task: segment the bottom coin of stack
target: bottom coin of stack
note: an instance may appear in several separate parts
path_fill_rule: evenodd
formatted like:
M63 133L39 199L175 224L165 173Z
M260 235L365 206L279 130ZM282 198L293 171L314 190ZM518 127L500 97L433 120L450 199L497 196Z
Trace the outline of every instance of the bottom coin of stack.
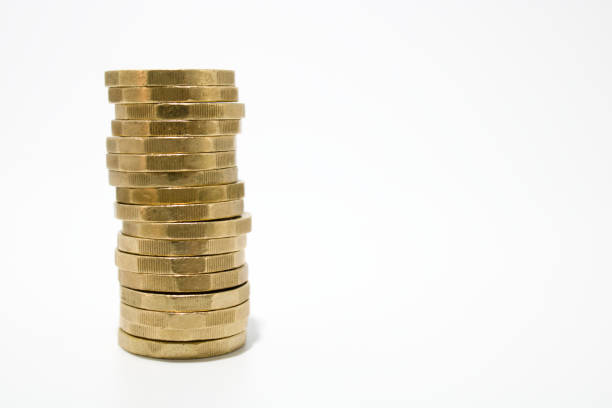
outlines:
M179 359L204 358L232 352L245 344L249 310L248 268L245 262L246 233L251 232L250 214L244 214L239 217L222 220L177 223L124 221L123 230L119 235L116 255L121 291L119 343L124 349L135 354L158 358Z

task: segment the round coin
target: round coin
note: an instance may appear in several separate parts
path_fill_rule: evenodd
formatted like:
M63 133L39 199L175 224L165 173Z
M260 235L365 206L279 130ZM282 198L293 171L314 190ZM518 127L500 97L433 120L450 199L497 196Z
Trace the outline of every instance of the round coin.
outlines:
M124 221L122 231L124 234L137 237L159 239L202 239L228 237L245 234L251 231L251 215L244 212L241 216L233 219L202 222L176 223L142 222L134 222Z
M244 197L244 182L237 183L211 186L190 187L150 188L116 188L116 202L128 204L150 204L154 205L167 204L176 204L209 203L236 200Z
M133 336L119 329L118 344L125 350L133 354L154 358L167 359L194 359L211 357L226 354L241 348L246 343L246 331L237 334L229 337L218 339L202 341L180 342L173 342L153 340Z
M194 137L107 137L107 153L133 154L195 153L208 152L232 151L236 149L235 136L232 135L228 136Z
M109 103L144 103L167 102L234 102L238 100L238 88L229 86L209 86L201 87L174 86L170 87L109 87L108 92Z
M105 86L110 87L153 86L194 86L225 85L233 86L235 82L235 76L233 71L227 70L217 70L204 69L200 70L114 70L105 72Z
M173 274L146 274L120 270L118 271L119 281L121 285L129 288L146 291L176 293L206 292L235 287L246 282L248 278L248 268L246 264L238 268L214 273L181 275Z
M142 120L140 119L191 120L224 119L240 119L245 115L244 104L238 103L160 103L158 104L119 104L115 105L115 113L116 119L129 119Z
M164 121L138 120L112 120L111 127L113 136L138 137L157 137L184 136L201 136L234 135L240 133L241 128L240 124L240 120L215 120L193 121L176 120Z
M234 200L222 202L202 204L159 205L152 206L115 203L115 215L119 220L134 221L169 222L198 221L224 219L238 216L243 212L244 206L243 200Z
M125 171L132 172L169 172L174 171L207 170L235 166L236 162L235 157L235 152L231 151L225 152L205 153L183 154L167 154L151 155L129 154L117 154L111 153L107 154L107 166L109 170Z
M231 289L205 293L174 294L164 293L155 293L139 291L123 287L120 290L121 302L128 305L141 309L148 310L172 312L191 312L217 310L229 308L244 303L249 297L249 282Z
M209 273L232 269L242 266L245 262L245 254L244 250L224 254L201 256L177 257L167 257L138 255L122 252L117 250L115 256L115 262L117 267L122 270L130 271L140 273L163 274L196 274Z
M120 187L157 187L190 186L200 186L235 183L238 178L237 166L227 168L200 171L166 172L131 172L109 171L109 182L111 186Z
M120 233L118 236L118 243L117 247L120 251L137 254L159 256L185 256L212 255L238 251L244 249L247 241L246 234L234 237L210 239L172 240L152 239L133 237Z
M227 337L246 330L249 312L249 300L239 305L221 310L194 312L165 312L140 309L120 303L120 328L129 334L140 337L158 340L181 341L206 340Z

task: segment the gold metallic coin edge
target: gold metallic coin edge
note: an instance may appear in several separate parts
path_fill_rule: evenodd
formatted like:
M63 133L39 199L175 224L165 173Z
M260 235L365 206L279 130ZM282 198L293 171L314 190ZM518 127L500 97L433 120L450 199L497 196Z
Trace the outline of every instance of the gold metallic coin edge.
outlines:
M238 170L236 166L221 168L204 170L200 170L145 172L141 171L135 172L113 170L109 170L109 184L114 187L140 188L175 187L194 187L216 185L230 184L238 181ZM199 181L195 180L199 178L208 179ZM206 181L210 182L207 184L201 184ZM140 179L139 183L134 182ZM198 182L198 184L190 184Z
M159 154L177 154L210 153L232 151L236 151L236 135L218 135L214 136L183 136L161 137L139 137L111 136L106 139L107 154L138 154L142 155ZM228 144L230 148L226 147Z
M227 289L209 292L180 294L174 293L160 293L137 290L122 286L120 286L120 299L122 303L144 310L175 312L186 312L209 311L229 308L243 303L249 299L250 289L250 285L248 281L239 286Z
M115 265L121 270L147 274L177 274L181 275L210 273L238 268L246 263L246 253L244 249L242 250L221 254L197 256L157 256L134 254L115 249Z
M133 120L113 119L111 122L111 132L112 136L123 137L147 137L198 136L207 136L232 135L240 133L241 129L241 119L221 119L199 120ZM202 132L203 128L212 128L213 132L197 133ZM177 127L182 128L181 132L175 132ZM160 128L158 132L152 132L155 128ZM228 127L229 129L224 131L223 127Z
M158 239L135 237L119 232L117 239L117 249L123 252L139 255L162 256L194 256L213 255L239 251L245 249L247 244L246 234L228 237L207 239L190 239L186 240Z
M156 69L154 70L110 70L105 72L105 84L107 87L150 86L201 86L216 85L220 86L227 85L234 86L235 82L235 72L231 70L205 69L194 69L160 70Z
M179 360L205 358L213 357L230 353L239 349L245 345L246 341L246 330L235 335L223 338L210 340L183 342L176 342L146 339L131 335L118 328L118 343L120 347L131 354L161 359L170 359Z
M131 289L144 291L174 293L184 293L207 292L227 289L238 286L248 281L248 263L237 268L216 272L197 274L147 274L121 270L118 270L118 279L120 284ZM219 279L226 283L211 282ZM206 281L206 285L202 285L202 281ZM231 284L226 282L231 280Z
M160 239L178 239L182 240L191 239L199 239L220 238L245 234L251 232L252 228L252 218L250 213L245 212L241 215L231 219L221 220L215 220L200 222L185 222L181 223L161 222L123 221L121 232L127 235L143 238ZM189 237L183 236L177 236L175 231L171 236L167 230L183 230L196 229L204 226L212 229L216 227L217 230L223 228L225 231L217 232L207 231L207 235L195 234L190 230ZM144 230L156 227L164 233L160 233L147 235L138 235L133 231L126 231L126 226L135 230ZM236 227L248 224L246 231L236 232ZM232 231L226 231L231 227ZM221 233L225 235L217 235Z
M179 103L184 102L238 102L238 88L234 86L222 85L195 86L179 85L173 86L138 86L116 87L108 87L108 101L115 104L130 103L171 103L175 102Z
M176 119L192 119L196 120L211 119L242 119L245 115L245 107L243 103L231 102L211 102L207 103L166 103L130 104L115 104L115 118L124 120L161 119L167 120Z
M244 181L236 181L238 182L225 184L204 186L178 187L140 188L134 188L116 187L116 202L121 204L136 205L164 205L201 204L214 203L239 200L244 198ZM188 199L180 196L187 196L192 195L195 197L201 196L201 198L192 198Z

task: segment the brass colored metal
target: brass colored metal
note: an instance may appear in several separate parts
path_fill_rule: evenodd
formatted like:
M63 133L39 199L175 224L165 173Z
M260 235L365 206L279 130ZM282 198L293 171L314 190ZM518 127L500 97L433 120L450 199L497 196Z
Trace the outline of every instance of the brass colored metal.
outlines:
M240 120L203 120L199 121L171 120L166 121L144 120L114 120L111 122L112 136L137 137L163 137L186 136L203 136L234 135L240 133L241 127Z
M161 293L144 292L122 287L120 291L121 301L125 304L139 309L170 312L189 312L206 311L224 309L236 306L243 303L248 300L249 296L249 282L235 288L213 292L181 294Z
M244 104L238 103L158 103L156 104L119 104L115 105L115 113L116 119L143 120L197 120L220 119L239 119L245 116Z
M178 86L172 86L168 87L109 87L108 92L109 102L114 103L146 103L169 102L236 102L238 99L238 88L229 86L210 86L200 87Z
M235 79L234 72L229 70L116 70L105 72L105 86L110 87L153 86L213 86L224 85L233 86Z
M194 153L209 152L232 151L236 149L235 135L227 136L195 137L107 137L107 153L134 154L157 154L180 153Z
M110 185L118 187L159 187L200 186L235 183L238 179L237 166L225 168L199 171L167 172L124 172L109 170L109 179Z
M209 273L232 269L242 266L245 262L245 254L244 250L223 254L200 256L178 257L167 257L138 255L122 252L117 250L115 256L115 262L117 267L122 270L130 271L140 273L163 274L178 274L180 275Z
M244 197L244 182L230 184L209 186L193 187L148 188L116 188L116 195L117 202L127 204L151 204L149 205L173 204L209 203L227 201L240 199Z
M162 256L187 256L212 255L238 251L244 249L247 241L246 234L234 237L210 239L170 240L152 239L133 237L120 233L118 236L118 249L123 252L145 255Z
M119 282L123 286L138 290L158 292L179 293L204 292L218 290L235 287L244 283L248 280L248 267L246 264L238 268L214 273L180 275L174 274L150 274L119 270Z
M129 334L140 337L158 340L175 341L184 341L203 340L227 337L246 330L249 312L249 300L237 306L220 310L196 312L169 312L153 311L140 309L121 303L120 308L120 328Z
M228 201L215 203L197 204L163 205L139 205L115 203L115 213L117 218L121 220L132 221L171 222L196 221L201 221L232 218L238 216L243 212L244 206L243 200Z
M124 234L137 237L159 239L205 239L227 237L235 236L245 234L251 231L251 215L244 212L241 216L232 219L201 222L169 223L153 222L136 222L124 221L122 231Z
M133 336L119 329L119 345L125 350L133 354L162 359L191 359L204 358L222 355L232 352L244 346L246 339L246 333L245 331L229 337L218 339L202 341L180 342L173 342L145 339Z
M166 154L152 155L130 154L115 154L111 153L107 154L107 166L109 170L136 172L166 172L179 171L206 170L231 167L236 165L235 152L231 151L225 152L205 153L183 154Z

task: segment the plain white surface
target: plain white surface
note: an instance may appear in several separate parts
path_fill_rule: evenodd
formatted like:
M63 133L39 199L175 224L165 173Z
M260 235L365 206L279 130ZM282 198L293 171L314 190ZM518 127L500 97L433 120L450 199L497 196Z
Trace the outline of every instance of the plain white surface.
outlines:
M611 243L610 181L612 66L610 46L611 5L599 1L337 2L151 2L13 2L4 2L0 12L3 62L0 66L2 126L2 260L0 398L1 406L206 406L313 406L524 407L608 407L612 404ZM103 70L126 68L235 68L241 99L248 106L238 150L240 175L247 185L246 207L255 217L247 251L252 283L252 315L247 348L227 358L182 363L150 360L129 355L116 345L119 299L113 250L120 223L113 218L113 189L108 185L104 154L114 109L107 102Z

